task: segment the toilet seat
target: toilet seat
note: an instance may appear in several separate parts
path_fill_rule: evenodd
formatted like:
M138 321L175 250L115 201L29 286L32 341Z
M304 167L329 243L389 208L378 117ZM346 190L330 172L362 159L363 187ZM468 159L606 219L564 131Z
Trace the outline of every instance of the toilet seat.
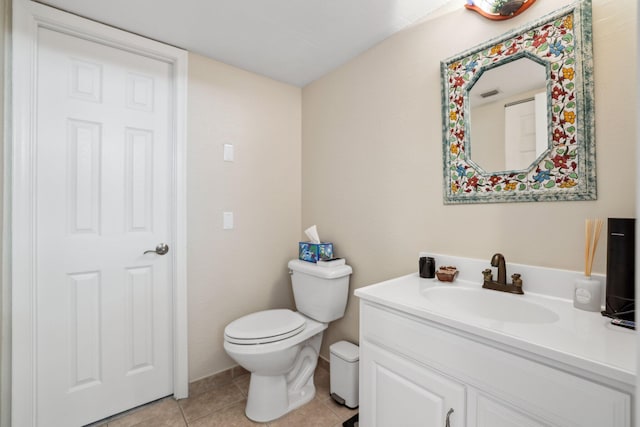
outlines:
M298 313L288 309L276 309L257 312L247 315L236 320L227 325L224 332L226 341L231 343L245 345L252 345L270 343L280 341L298 334L304 330L306 326L306 321L304 317Z

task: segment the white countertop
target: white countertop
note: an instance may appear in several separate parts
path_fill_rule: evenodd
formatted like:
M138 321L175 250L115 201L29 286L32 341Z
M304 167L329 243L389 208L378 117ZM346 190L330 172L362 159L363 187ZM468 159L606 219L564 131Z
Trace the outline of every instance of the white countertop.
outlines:
M588 312L574 308L572 300L555 296L550 296L528 292L525 281L525 295L515 295L500 293L505 298L520 298L545 307L558 314L558 320L552 323L521 323L497 320L466 314L460 311L448 310L429 301L423 294L424 290L431 287L456 286L481 288L481 281L457 280L452 283L440 282L436 279L422 279L416 273L357 289L354 294L361 299L382 305L486 339L508 346L597 375L635 387L636 359L636 338L635 331L611 325L609 319L596 312ZM481 292L498 292L482 288Z

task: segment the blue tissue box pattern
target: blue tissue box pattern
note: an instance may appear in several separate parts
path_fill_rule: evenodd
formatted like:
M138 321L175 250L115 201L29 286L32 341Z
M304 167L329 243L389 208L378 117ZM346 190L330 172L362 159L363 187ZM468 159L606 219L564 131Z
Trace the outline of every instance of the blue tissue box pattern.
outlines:
M307 242L299 242L299 259L302 260L314 263L321 259L328 259L333 258L333 243L319 243L319 244Z

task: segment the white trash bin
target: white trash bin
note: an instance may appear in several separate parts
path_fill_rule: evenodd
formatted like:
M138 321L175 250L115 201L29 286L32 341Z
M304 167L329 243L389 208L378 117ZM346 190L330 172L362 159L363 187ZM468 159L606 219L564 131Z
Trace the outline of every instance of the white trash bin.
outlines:
M345 341L340 341L330 345L330 393L332 398L337 402L351 409L355 409L359 406L358 393L359 369L359 347L352 343Z

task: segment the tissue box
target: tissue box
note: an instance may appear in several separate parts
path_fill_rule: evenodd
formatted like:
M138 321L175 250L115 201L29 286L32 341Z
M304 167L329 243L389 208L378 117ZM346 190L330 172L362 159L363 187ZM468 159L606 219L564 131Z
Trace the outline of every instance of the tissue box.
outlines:
M333 257L333 244L326 242L317 244L308 242L299 242L299 259L302 260L315 263L320 259L325 259Z

